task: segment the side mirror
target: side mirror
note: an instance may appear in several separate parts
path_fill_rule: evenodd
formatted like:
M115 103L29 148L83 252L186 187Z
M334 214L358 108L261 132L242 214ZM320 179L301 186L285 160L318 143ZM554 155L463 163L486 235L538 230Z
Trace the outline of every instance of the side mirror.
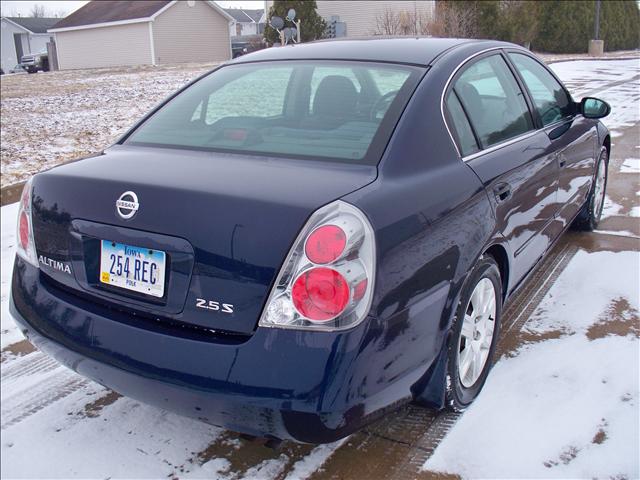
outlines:
M580 107L580 113L586 118L598 119L605 117L610 114L611 108L609 104L599 99L591 97L586 97L581 100Z

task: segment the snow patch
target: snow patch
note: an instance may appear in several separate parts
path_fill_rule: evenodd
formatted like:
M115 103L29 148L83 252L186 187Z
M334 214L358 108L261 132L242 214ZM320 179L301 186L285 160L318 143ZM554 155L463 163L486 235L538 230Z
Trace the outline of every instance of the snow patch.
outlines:
M0 347L5 348L6 346L21 340L23 337L19 331L9 312L9 300L11 283L17 238L16 237L16 231L18 208L18 203L13 204L1 207L0 217L1 227L0 288L1 301L0 328Z
M304 458L295 463L292 470L287 476L285 480L303 480L308 478L321 467L334 452L347 441L349 437L347 437L336 442L329 444L320 445L315 448Z
M640 173L640 158L626 158L621 166L620 171L622 173Z
M602 211L601 218L602 219L609 217L615 216L619 215L623 207L615 202L606 194L605 200Z
M460 475L465 478L638 478L640 472L638 452L640 448L639 379L640 340L634 332L595 336L590 332L595 326L611 320L612 297L616 305L624 305L626 310L620 314L622 319L637 324L640 287L640 252L603 252L589 253L580 251L572 260L543 300L526 326L527 330L542 333L561 330L560 338L523 346L513 358L503 358L496 364L480 396L456 424L423 467L427 470Z

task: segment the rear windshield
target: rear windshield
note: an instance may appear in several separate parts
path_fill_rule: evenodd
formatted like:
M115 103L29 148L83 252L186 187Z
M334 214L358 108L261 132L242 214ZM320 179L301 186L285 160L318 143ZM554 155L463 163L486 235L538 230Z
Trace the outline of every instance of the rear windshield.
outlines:
M226 66L201 79L171 100L126 138L126 144L257 154L288 157L329 159L343 162L377 164L403 108L424 70L408 66L354 62L289 61L285 62L252 63Z

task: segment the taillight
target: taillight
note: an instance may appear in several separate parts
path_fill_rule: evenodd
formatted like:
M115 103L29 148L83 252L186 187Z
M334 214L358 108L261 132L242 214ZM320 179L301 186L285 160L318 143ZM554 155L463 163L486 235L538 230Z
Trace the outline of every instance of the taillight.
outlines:
M309 260L317 264L325 264L335 261L343 252L346 245L346 236L343 230L339 227L335 225L323 225L312 232L306 240L305 245L305 252Z
M17 230L18 242L16 251L19 256L32 265L38 267L37 255L35 248L31 215L32 206L31 202L32 186L32 178L25 185L22 193L18 210L18 219Z
M359 209L342 201L336 201L320 209L313 214L299 235L284 263L260 319L260 326L321 330L332 330L348 328L357 324L365 318L370 308L374 283L375 267L375 246L373 229L364 215Z
M344 277L337 271L329 268L320 267L308 270L300 274L294 282L292 289L292 299L295 309L312 322L324 322L333 319L343 312L348 304L350 293L348 284Z
M20 244L23 250L27 249L29 245L30 230L29 225L29 221L26 212L22 211L19 217L19 228L18 228Z

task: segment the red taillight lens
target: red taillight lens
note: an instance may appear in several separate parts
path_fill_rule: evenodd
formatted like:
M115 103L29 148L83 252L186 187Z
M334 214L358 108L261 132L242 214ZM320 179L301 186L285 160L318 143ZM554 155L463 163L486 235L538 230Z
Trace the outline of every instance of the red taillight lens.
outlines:
M305 252L307 256L313 263L320 264L325 264L333 262L343 253L347 240L345 233L340 227L333 225L325 225L318 228L310 234L305 243Z
M23 259L32 265L38 267L37 255L33 236L31 215L32 178L28 180L23 189L18 209L16 232L18 239L18 243L16 246L16 254Z
M29 230L29 221L26 213L23 210L20 214L19 223L19 240L21 245L24 250L28 250L30 233Z
M354 288L353 296L354 300L358 301L364 297L368 284L368 280L369 279L365 278L359 282Z
M312 321L324 321L331 320L344 311L349 301L349 286L344 277L338 271L328 268L314 268L301 274L294 283L292 289L292 298L295 308L305 317Z

